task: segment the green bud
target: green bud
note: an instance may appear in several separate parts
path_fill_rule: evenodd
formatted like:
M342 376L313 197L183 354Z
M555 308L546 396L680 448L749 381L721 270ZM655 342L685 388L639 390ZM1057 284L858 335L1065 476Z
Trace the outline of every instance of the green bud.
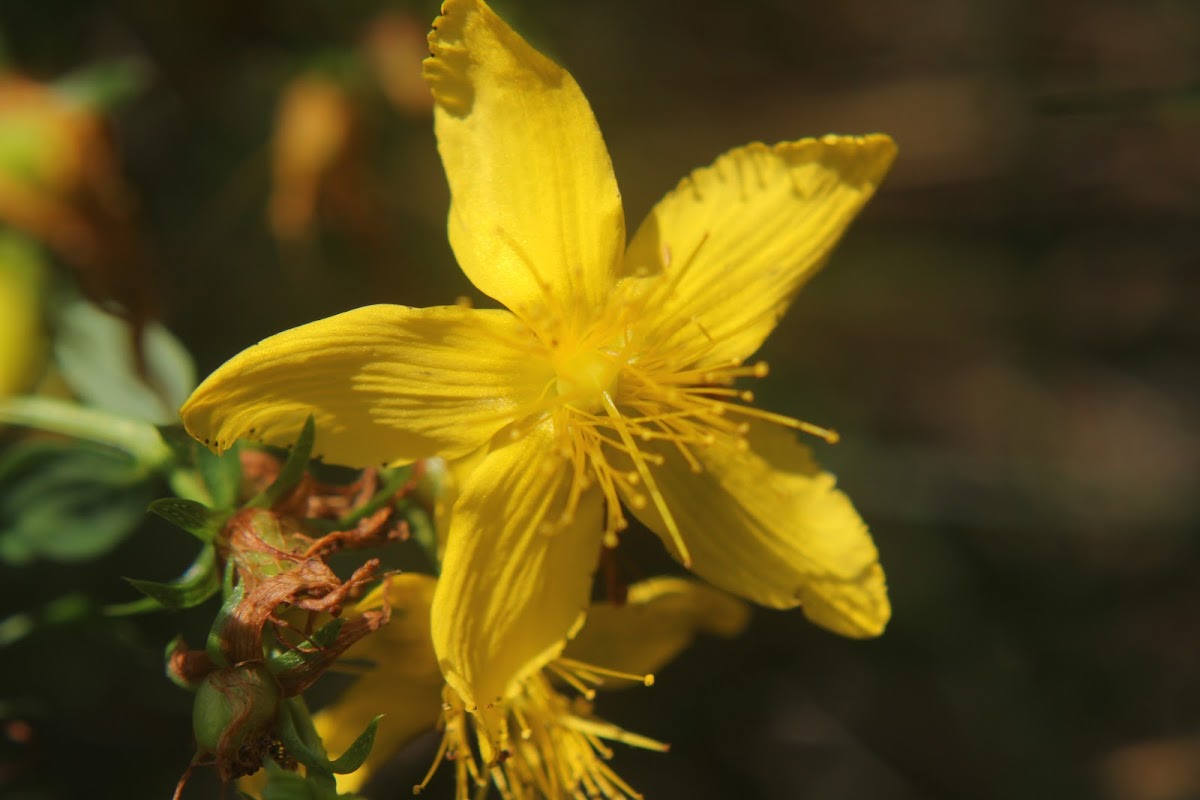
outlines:
M276 739L275 727L282 705L282 691L276 680L262 664L250 663L215 671L207 676L197 691L193 715L194 732L201 754L213 754L222 780L232 780L257 771Z

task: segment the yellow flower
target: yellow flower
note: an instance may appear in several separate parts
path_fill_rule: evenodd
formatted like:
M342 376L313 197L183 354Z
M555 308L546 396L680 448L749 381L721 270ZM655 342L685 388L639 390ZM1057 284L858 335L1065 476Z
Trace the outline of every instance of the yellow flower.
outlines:
M872 538L849 501L795 440L794 431L827 432L747 405L751 393L732 387L735 378L766 375L765 364L746 365L804 282L817 270L892 163L896 147L886 135L834 136L734 149L687 177L655 207L627 246L621 200L606 149L587 101L570 75L534 50L479 0L448 0L434 26L425 73L435 96L435 130L452 193L448 236L461 267L478 289L505 305L507 310L381 305L358 309L273 336L232 359L205 381L181 410L188 431L220 451L242 436L282 445L292 441L308 415L316 417L317 452L333 462L355 466L404 463L433 455L478 457L454 504L431 620L434 647L447 682L470 709L513 696L525 680L556 656L583 619L599 549L614 545L628 509L661 537L675 558L718 587L771 607L796 607L822 626L849 636L877 636L891 613Z
M665 745L593 717L592 708L596 688L617 688L650 682L649 676L679 654L700 631L731 638L743 629L749 614L744 604L709 587L677 578L657 578L632 585L625 606L593 605L587 625L562 657L520 680L510 698L470 715L456 691L444 685L430 641L430 609L436 579L408 572L395 577L360 601L353 614L380 607L385 595L392 610L391 623L353 647L348 656L375 661L377 666L364 674L336 701L313 719L327 749L334 754L342 753L375 715L384 713L370 757L356 773L338 777L339 792L355 792L399 749L420 732L439 724L443 738L429 776L447 759L455 766L459 798L475 797L475 787L492 781L503 798L574 797L580 789L589 796L618 797L638 796L607 764L612 754L605 741L662 751ZM244 781L242 789L256 788Z

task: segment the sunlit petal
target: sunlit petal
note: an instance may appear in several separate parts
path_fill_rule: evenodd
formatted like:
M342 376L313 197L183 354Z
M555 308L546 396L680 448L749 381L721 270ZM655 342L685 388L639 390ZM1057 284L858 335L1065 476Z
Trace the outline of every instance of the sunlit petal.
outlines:
M556 449L549 423L493 451L473 470L454 509L432 616L433 640L446 680L468 707L485 706L508 694L513 685L559 654L563 641L577 629L585 614L601 542L601 503L598 491L585 490L575 511L564 519L573 472Z
M746 358L756 351L788 306L798 289L821 267L840 236L886 174L897 152L893 141L885 135L832 136L769 145L753 144L727 152L710 165L696 170L660 201L642 224L629 247L625 266L629 275L665 275L647 308L651 317L644 324L647 346L664 353L700 354L700 364L718 364Z
M447 0L430 36L431 57L425 61L425 74L434 92L436 133L452 196L449 226L450 241L461 268L481 291L501 301L550 339L587 324L601 313L619 267L624 241L624 220L621 200L605 144L586 98L570 75L529 45L479 0Z
M602 667L638 675L655 673L681 653L700 632L726 637L737 636L749 621L749 609L742 601L702 583L675 577L658 577L630 585L624 605L601 603L592 606L582 631L566 646L565 656ZM614 687L639 685L635 683L617 681L610 684Z
M764 605L779 608L800 607L813 622L852 638L880 635L890 617L890 606L876 548L866 527L845 494L836 488L833 475L813 470L807 450L794 441L789 431L766 427L753 436L759 452L742 450L733 440L719 436L712 445L694 453L702 471L694 473L682 456L666 446L658 450L666 461L655 476L689 548L693 570L714 585ZM661 519L651 504L634 512L672 548Z
M282 447L294 441L309 414L315 417L317 435L314 453L330 462L359 467L384 463L404 463L437 454L452 458L479 446L541 396L553 374L545 360L530 356L539 348L526 327L508 312L448 307L417 309L389 304L362 308L280 333L242 352L213 373L182 407L181 414L189 433L220 451L242 436Z

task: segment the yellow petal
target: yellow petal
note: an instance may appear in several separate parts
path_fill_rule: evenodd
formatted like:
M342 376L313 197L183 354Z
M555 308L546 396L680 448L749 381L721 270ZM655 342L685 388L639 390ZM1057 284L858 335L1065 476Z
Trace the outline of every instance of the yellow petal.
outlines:
M468 707L484 707L509 694L516 683L559 654L565 639L574 633L585 616L601 542L601 498L597 489L586 490L569 521L563 519L573 472L558 451L548 422L523 437L495 449L470 473L454 509L432 615L433 640L446 680Z
M240 436L283 447L294 442L308 415L314 414L317 432L314 453L330 462L357 467L402 463L437 454L452 458L479 446L536 400L553 378L552 369L526 326L508 312L450 307L419 309L380 304L355 310L277 334L235 356L205 380L180 410L190 434L221 452Z
M392 610L390 622L352 647L345 658L372 660L376 665L361 677L335 701L314 716L314 723L331 758L341 755L376 715L383 714L370 756L355 773L337 776L339 792L355 792L383 764L416 735L434 726L441 712L443 681L432 649L429 620L435 581L432 577L413 573L394 575L357 605L356 612L379 607L385 591Z
M741 633L749 619L749 610L743 602L729 595L698 582L675 577L658 577L630 585L625 605L596 604L591 607L586 623L577 636L566 646L565 655L576 660L606 668L638 675L655 673L690 645L697 633L702 632L729 638ZM619 687L632 684L614 683L605 686Z
M451 192L449 238L459 264L478 289L505 304L550 339L563 335L558 322L576 330L599 313L614 283L624 245L624 219L620 197L605 144L586 98L568 73L531 47L480 0L447 0L429 38L431 57L425 61L425 74L435 97L435 129Z
M658 203L636 233L627 253L626 268L628 275L665 274L647 308L655 316L646 324L647 345L660 352L705 353L699 362L709 366L751 356L771 331L799 288L818 270L849 223L873 193L894 160L896 149L890 137L878 134L858 137L830 136L768 146L757 143L729 151L707 167L697 169Z
M813 622L851 638L880 635L890 617L890 606L876 548L865 525L844 493L836 489L833 475L813 470L809 453L784 429L764 428L753 433L758 452L740 450L731 439L720 437L708 448L693 450L703 472L694 474L681 456L666 447L657 450L666 460L654 475L689 549L694 571L716 586L766 606L788 608L799 605ZM651 503L634 512L671 547L670 537Z

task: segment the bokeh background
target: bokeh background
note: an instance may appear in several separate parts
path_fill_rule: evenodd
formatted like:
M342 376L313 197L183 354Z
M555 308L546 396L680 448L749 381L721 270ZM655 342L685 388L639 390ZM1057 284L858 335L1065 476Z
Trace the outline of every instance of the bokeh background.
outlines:
M844 442L818 450L871 525L890 579L895 621L879 641L847 642L807 625L799 613L759 612L739 642L703 641L659 675L657 686L603 697L600 715L673 744L669 756L620 749L616 770L652 798L1086 798L1176 800L1200 797L1200 265L1200 6L1189 0L1010 0L661 2L497 0L495 7L533 43L568 68L588 94L611 150L631 227L683 174L732 146L831 132L888 131L901 145L895 172L764 349L774 374L755 390L763 405L838 429ZM59 268L175 331L205 374L246 345L283 328L368 303L442 304L476 294L456 268L443 231L448 200L417 65L436 3L240 0L0 2L6 69L45 82L115 58L134 65L138 85L108 110L110 185L120 184L119 212L90 219L102 254L53 253ZM46 626L0 652L0 794L10 798L168 797L191 754L190 698L162 678L161 648L178 631L200 640L213 609L114 622ZM130 598L121 575L166 579L187 565L192 547L178 532L149 523L108 555L88 563L0 566L0 597L6 615L79 590L110 602ZM371 786L370 797L406 797L434 751L433 738L419 740ZM652 542L630 535L627 555L645 574L671 567ZM187 795L217 796L202 776Z

